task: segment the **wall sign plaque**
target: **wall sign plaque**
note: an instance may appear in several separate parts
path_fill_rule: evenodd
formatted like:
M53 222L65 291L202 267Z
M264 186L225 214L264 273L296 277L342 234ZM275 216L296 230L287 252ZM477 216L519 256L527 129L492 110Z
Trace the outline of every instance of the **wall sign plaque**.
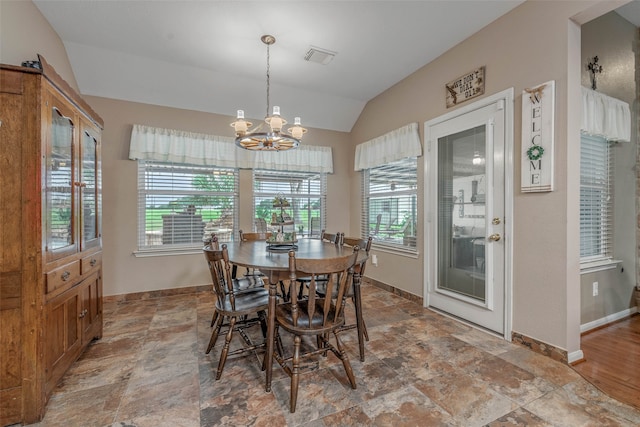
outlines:
M546 192L553 191L554 145L554 131L555 81L550 81L530 89L525 89L522 93L522 148L521 159L522 163L521 182L521 192Z
M446 107L449 108L451 107L478 96L484 94L485 84L485 80L484 76L485 72L485 67L483 66L445 84L446 92Z

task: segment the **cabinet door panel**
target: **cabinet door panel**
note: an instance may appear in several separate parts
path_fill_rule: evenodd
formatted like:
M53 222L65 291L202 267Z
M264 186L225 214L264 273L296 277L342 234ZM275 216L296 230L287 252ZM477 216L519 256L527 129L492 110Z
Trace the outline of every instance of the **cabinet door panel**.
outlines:
M58 380L78 355L81 345L80 323L81 301L77 289L74 288L56 298L47 304L45 330L45 364L47 384L46 389L47 395L52 390Z
M80 315L81 319L83 343L89 342L94 338L100 338L102 334L102 316L101 281L99 271L88 277L83 283L80 292L82 299L82 309Z

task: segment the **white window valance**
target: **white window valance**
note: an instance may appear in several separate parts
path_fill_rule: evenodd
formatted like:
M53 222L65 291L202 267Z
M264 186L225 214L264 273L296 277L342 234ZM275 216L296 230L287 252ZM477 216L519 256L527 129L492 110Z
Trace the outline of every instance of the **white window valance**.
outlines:
M631 117L629 105L622 101L582 86L582 110L581 131L586 134L604 138L609 141L622 142L629 142L631 137Z
M333 173L332 152L331 147L315 146L300 146L298 149L280 152L255 152L241 149L236 146L233 138L168 129L158 128L134 124L131 136L129 159L134 160L150 160L199 165L251 169L270 169L274 170L316 172Z
M360 144L356 146L354 171L358 171L371 168L382 165L409 157L421 156L422 152L417 123L410 123L410 124L368 141Z

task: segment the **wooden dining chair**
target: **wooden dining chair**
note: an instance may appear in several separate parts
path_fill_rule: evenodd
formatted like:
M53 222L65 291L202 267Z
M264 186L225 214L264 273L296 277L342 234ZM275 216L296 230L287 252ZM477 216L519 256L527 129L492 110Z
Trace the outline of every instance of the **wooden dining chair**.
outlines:
M250 291L257 289L265 289L265 284L261 276L245 276L239 279L235 277L235 266L232 266L232 271L231 282L235 293ZM219 250L219 240L214 232L206 244L205 249L215 250ZM212 328L217 320L218 312L214 310L211 321ZM212 291L216 292L215 287Z
M240 242L253 241L265 241L273 235L271 232L246 232L246 233L239 229ZM280 289L280 296L283 300L287 301L290 297L291 287L285 285L284 281L279 281ZM258 269L247 268L245 275L245 277L265 277ZM236 272L236 268L234 265L232 273L235 278Z
M343 235L344 237L344 233L339 232L334 234L332 233L328 233L324 230L322 230L320 236L320 240L324 241L325 242L337 244L341 244L341 239Z
M226 326L225 343L221 352L216 375L217 381L221 376L228 356L255 351L260 348L266 347L266 340L258 344L254 344L245 330L250 327L259 324L262 328L262 336L266 337L267 326L266 321L266 315L268 308L268 290L263 287L243 292L237 292L234 288L234 281L231 277L231 272L226 243L221 250L215 250L207 246L203 250L211 275L216 298L214 328L206 351L209 355L220 334L222 327ZM236 330L247 344L234 351L230 351L230 344Z
M256 232L243 232L243 230L239 230L239 237L241 242L245 241L265 241L270 238L271 238L272 234L271 232L264 232L260 231ZM246 268L245 277L265 277L259 270L250 268ZM236 266L233 266L232 274L235 278L237 269Z
M354 274L357 275L359 280L353 280L348 292L348 294L352 299L355 311L356 323L344 326L343 330L357 329L360 361L364 362L365 358L364 347L364 342L369 340L368 334L363 314L361 290L360 286L361 280L364 275L368 257L372 243L373 238L371 236L366 239L351 237L342 237L343 246L355 247L357 246L365 251L367 255L367 259L357 264L354 268Z
M332 233L328 233L324 230L321 230L320 236L320 240L324 242L331 243L338 245L342 240L342 236L345 234L340 232L334 234ZM304 293L305 288L307 288L310 281L310 277L298 277L297 281L300 285L298 291L299 298L302 298ZM317 279L320 281L320 278Z
M308 259L296 258L295 251L289 251L289 273L291 282L295 282L298 275L310 276L309 296L304 299L298 299L296 293L292 293L291 301L277 305L275 314L276 330L276 340L280 342L280 328L294 335L293 355L287 357L284 353L274 352L273 356L291 378L290 399L290 412L295 412L296 407L301 363L301 359L324 354L330 351L341 360L352 389L356 389L355 377L347 355L338 335L345 322L344 315L344 307L347 289L353 278L354 267L358 256L359 247L355 247L352 253L341 257L321 259ZM303 336L314 336L322 345L301 352L301 341ZM326 297L320 297L315 291L318 277L326 277ZM335 338L335 347L329 340L331 333ZM330 370L324 370L329 374Z
M243 232L243 230L239 230L239 233L240 241L256 241L260 240L265 241L272 236L272 232Z
M356 329L358 336L359 356L361 361L365 361L364 342L369 340L368 334L364 320L360 284L365 271L367 259L366 259L354 267L354 274L358 275L360 280L356 281L354 280L347 290L347 297L352 300L354 307L356 323L352 324L346 324L342 327L342 331L347 330ZM353 237L344 237L343 234L340 238L341 244L348 247L358 247L365 251L368 256L372 244L373 236L365 239ZM315 292L321 296L324 296L326 292L325 282L318 280Z

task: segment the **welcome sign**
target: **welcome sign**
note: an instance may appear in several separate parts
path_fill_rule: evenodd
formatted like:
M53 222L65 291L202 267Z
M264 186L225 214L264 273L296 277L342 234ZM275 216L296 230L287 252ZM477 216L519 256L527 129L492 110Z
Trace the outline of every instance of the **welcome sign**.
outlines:
M550 81L530 89L525 89L522 93L522 119L521 188L522 192L546 192L553 191L554 149L555 82Z

